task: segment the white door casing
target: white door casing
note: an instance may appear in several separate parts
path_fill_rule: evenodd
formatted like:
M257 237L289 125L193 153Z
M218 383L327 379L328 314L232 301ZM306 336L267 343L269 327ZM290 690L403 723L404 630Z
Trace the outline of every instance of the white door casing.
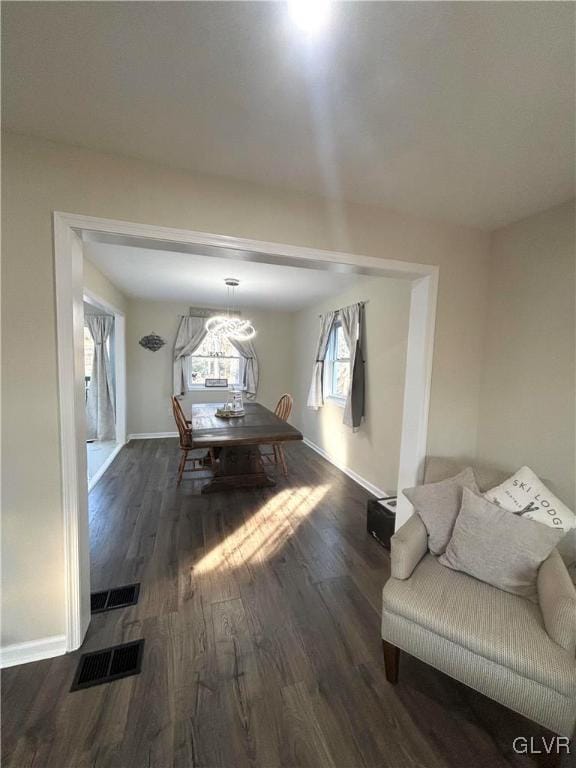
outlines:
M434 266L227 236L63 213L54 212L58 354L65 561L66 649L71 652L81 645L90 620L90 579L84 409L82 239L236 259L242 259L310 268L344 270L361 274L407 279L412 284L408 339L398 489L413 485L421 481L426 451L439 268ZM396 520L397 528L412 514L412 509L405 497L399 497ZM123 434L126 438L125 411L123 415ZM125 370L120 373L125 387Z

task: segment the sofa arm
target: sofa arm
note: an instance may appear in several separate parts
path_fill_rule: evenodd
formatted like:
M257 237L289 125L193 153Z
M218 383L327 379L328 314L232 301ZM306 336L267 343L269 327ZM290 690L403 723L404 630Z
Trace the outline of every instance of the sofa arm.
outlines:
M537 582L538 598L547 633L554 641L574 656L576 652L576 590L559 552L555 549L542 564L538 572Z
M408 579L428 549L428 538L427 531L421 519L417 514L413 514L399 529L391 538L391 573L392 577L403 580Z

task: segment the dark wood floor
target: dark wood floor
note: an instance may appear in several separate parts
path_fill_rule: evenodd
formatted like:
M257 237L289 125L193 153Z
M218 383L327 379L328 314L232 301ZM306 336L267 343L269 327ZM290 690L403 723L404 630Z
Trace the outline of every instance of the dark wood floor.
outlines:
M141 580L140 603L135 607L94 616L82 652L142 637L147 639L141 675L72 694L68 692L80 653L6 670L2 678L3 766L13 768L106 768L184 768L301 767L360 768L364 766L440 768L531 766L531 759L512 754L513 738L540 734L536 726L412 658L402 657L399 684L394 688L385 681L380 644L380 592L389 572L388 554L365 534L365 491L302 444L287 447L290 476L272 489L200 497L200 479L175 485L178 456L176 440L133 441L120 454L90 496L93 590Z

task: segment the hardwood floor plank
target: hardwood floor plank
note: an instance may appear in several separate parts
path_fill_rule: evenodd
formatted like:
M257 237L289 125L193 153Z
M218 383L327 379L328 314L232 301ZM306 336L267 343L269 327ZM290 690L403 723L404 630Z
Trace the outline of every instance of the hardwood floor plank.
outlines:
M371 671L380 667L376 664L362 665L355 667L327 670L321 679L321 687L343 725L348 728L367 766L379 766L383 765L401 768L438 768L443 764L436 756L434 745L421 735L419 724L419 719L413 719L398 696L394 687L387 683L383 675L377 678L372 676ZM419 711L418 718L424 714Z
M261 677L242 602L238 599L214 604L212 610L218 675L217 682L223 708L219 716L226 721L226 740L237 764L275 766L280 764L277 739L274 734L278 726L271 703L268 686Z
M328 742L328 735L323 729L316 715L311 698L304 683L298 683L283 688L282 693L284 704L284 715L288 722L288 735L283 746L283 763L287 765L302 766L302 768L336 768L340 765L356 765L355 762L340 762L339 758L335 761Z
M49 753L52 746L52 739L43 740L39 743L29 736L23 736L16 744L14 750L9 747L3 748L2 753L3 763L20 768L43 768L47 763Z
M350 664L354 665L364 662L379 661L381 657L380 619L368 602L350 578L348 576L317 583L316 588L329 612L341 638L349 654Z
M2 715L2 754L5 756L16 752L17 745L22 739L22 731L25 726L28 714L41 696L41 692L47 680L50 669L53 665L52 659L35 663L35 674L31 676L26 685L22 684L18 670L26 667L19 667L3 670L1 674L1 683L0 687L1 701L0 711ZM20 752L25 747L24 741L20 747Z
M132 694L130 698L129 711L122 743L121 758L126 766L163 766L166 762L166 756L172 753L174 738L175 710L175 701L174 692L177 686L178 674L179 645L183 639L180 633L176 614L165 614L153 619L149 619L144 622L142 632L145 642L141 673L132 679Z
M314 678L314 672L302 636L298 630L288 607L282 590L275 579L265 578L258 576L253 583L241 587L242 599L260 671L263 678L274 682L280 687Z

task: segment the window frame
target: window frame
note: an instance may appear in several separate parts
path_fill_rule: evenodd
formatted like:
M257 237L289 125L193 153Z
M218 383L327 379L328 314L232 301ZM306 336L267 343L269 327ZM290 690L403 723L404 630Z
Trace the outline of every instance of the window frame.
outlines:
M334 388L335 362L342 363L346 363L350 366L351 359L349 350L349 356L344 358L337 357L337 338L339 328L343 334L342 324L340 320L336 319L331 329L324 367L324 399L340 407L344 408L348 396L348 392L344 396L334 393Z
M188 391L216 391L226 389L223 387L206 387L204 380L200 383L193 383L191 379L192 358L207 360L225 360L230 359L239 360L239 365L238 382L234 382L228 381L228 386L242 387L242 391L245 391L244 382L244 372L245 360L238 351L235 355L223 355L215 356L191 354L186 357L186 383Z

